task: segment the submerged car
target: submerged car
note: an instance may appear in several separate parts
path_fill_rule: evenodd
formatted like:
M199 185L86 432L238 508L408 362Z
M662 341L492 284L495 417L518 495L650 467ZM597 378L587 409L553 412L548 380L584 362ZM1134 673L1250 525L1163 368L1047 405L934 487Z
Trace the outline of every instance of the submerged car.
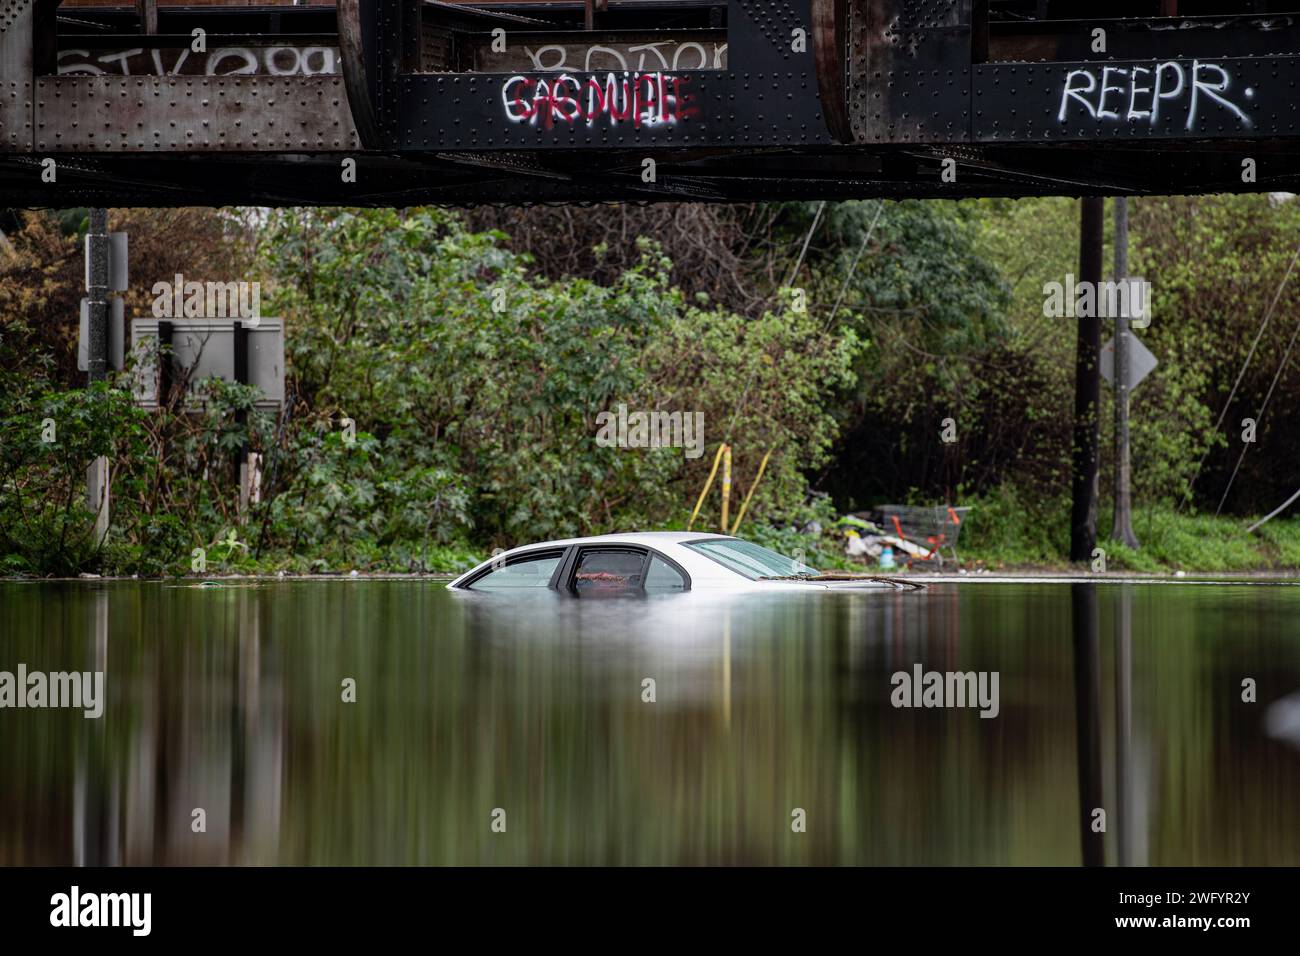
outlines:
M826 574L765 547L734 537L718 534L683 532L649 532L613 534L544 542L512 549L495 556L450 582L450 589L486 592L543 589L580 596L598 596L628 594L660 594L698 590L763 591L879 588L884 589L916 589L921 586L893 579L833 572Z

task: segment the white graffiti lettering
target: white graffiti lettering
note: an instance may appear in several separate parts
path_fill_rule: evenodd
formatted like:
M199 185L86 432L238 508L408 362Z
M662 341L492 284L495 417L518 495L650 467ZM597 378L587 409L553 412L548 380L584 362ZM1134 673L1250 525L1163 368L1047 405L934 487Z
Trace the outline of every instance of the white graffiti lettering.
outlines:
M337 48L276 46L259 48L229 47L212 50L207 56L192 56L188 47L172 50L134 48L102 53L81 49L60 50L58 60L59 75L191 76L265 75L284 76L333 75L339 73Z
M1183 119L1185 130L1192 131L1202 119L1203 101L1207 99L1233 115L1247 128L1253 125L1249 115L1227 95L1233 86L1231 74L1222 65L1195 61L1189 65L1173 60L1149 67L1137 66L1104 66L1071 70L1066 77L1060 100L1058 121L1062 123L1082 113L1098 122L1146 122L1153 126L1173 114ZM1248 86L1240 94L1246 100L1253 100L1257 92Z
M679 42L674 40L634 45L620 48L595 44L586 46L578 45L552 44L536 48L524 47L525 52L534 72L561 72L575 70L597 73L601 70L636 71L725 69L727 65L727 43L712 44L712 55L703 43L692 41Z

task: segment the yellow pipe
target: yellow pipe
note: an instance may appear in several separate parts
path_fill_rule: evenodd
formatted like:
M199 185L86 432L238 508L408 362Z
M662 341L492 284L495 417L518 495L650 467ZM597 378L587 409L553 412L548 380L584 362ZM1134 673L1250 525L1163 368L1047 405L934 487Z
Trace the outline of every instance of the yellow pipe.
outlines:
M732 481L732 462L731 447L727 445L723 457L722 497L721 514L721 534L727 534L729 509Z
M736 534L749 505L755 490L764 473L772 452L770 448L762 460L758 472L743 501L731 530L732 535Z
M719 448L715 456L711 471L701 492L688 524L688 532L697 518L715 477L724 452L727 447L724 442Z

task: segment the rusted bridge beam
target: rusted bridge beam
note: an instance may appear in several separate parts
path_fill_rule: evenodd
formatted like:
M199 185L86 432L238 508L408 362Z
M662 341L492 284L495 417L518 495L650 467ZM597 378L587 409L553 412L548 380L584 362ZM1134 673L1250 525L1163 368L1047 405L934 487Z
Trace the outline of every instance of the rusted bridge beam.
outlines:
M792 198L882 195L992 195L1300 187L1300 128L1292 117L1291 91L1300 83L1300 19L1250 13L1180 17L1174 30L1156 12L1193 9L1146 0L1141 16L1114 20L1047 20L1086 5L1043 4L1040 19L1008 17L1009 4L956 0L739 0L643 5L637 18L617 4L588 31L582 3L477 8L428 0L338 0L337 9L284 6L274 13L232 13L230 7L153 5L157 33L148 36L151 3L123 0L118 9L80 8L100 29L54 17L57 0L0 0L8 14L0 17L0 194L19 195L37 158L53 156L88 193L117 186L136 198L192 201L205 167L248 178L246 201L400 202L535 198ZM380 181L340 190L337 154L356 154ZM160 192L113 156L149 154ZM207 52L195 53L181 29L210 22ZM1241 155L1248 152L1262 173L1252 184L1240 183ZM656 161L658 180L640 178L645 159ZM1106 32L1107 50L1091 49L1095 29ZM223 26L267 30L265 34L222 33ZM293 32L289 22L310 24L311 36ZM649 9L666 11L662 25L650 20Z

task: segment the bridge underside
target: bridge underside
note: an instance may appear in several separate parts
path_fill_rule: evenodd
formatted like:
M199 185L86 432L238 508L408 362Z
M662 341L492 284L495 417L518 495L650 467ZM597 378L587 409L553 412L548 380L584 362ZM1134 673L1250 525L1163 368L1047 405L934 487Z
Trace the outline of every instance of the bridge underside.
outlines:
M546 155L495 153L490 155L353 153L359 164L358 182L344 187L340 182L340 158L334 154L108 155L52 155L59 161L57 190L41 182L39 159L0 155L0 205L22 207L236 205L294 206L299 205L396 206L427 204L458 205L622 201L767 201L809 199L1022 197L1052 195L1154 195L1255 191L1300 192L1300 143L1255 141L1248 143L1219 143L1159 152L1148 145L1113 146L1104 150L1057 146L967 149L956 156L956 182L944 183L942 161L952 152L925 148L778 150L744 153L699 151L658 154L655 183L642 181L642 152L632 155L553 152ZM1242 184L1242 156L1255 158L1261 171L1256 184Z
M1300 11L1300 0L645 0L522 0L451 4L427 0L345 0L299 6L153 0L5 0L0 6L0 204L11 206L254 204L386 205L685 200L751 200L1300 191Z

